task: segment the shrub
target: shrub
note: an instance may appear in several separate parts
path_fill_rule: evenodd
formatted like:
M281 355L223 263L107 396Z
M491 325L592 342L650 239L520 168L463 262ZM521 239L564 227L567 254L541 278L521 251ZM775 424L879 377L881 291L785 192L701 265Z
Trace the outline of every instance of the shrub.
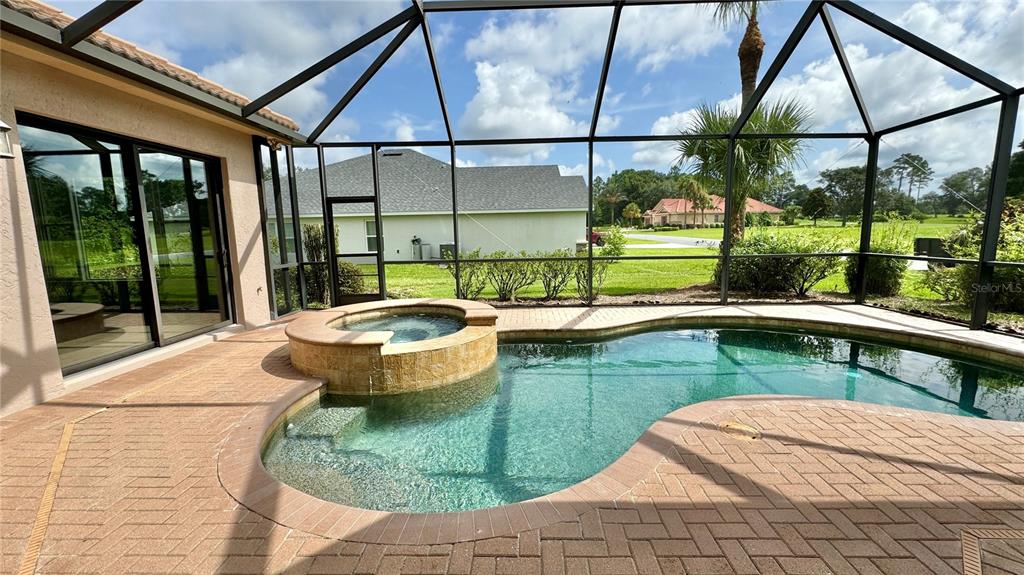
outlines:
M588 288L588 265L586 260L581 261L576 261L574 270L576 291L579 298L586 303L590 303ZM593 263L593 294L595 297L599 295L603 286L607 273L610 264L610 260L595 260Z
M965 300L961 285L960 270L955 267L947 267L940 265L929 263L928 270L923 276L921 282L922 286L940 296L943 300L949 302ZM967 267L973 270L972 266Z
M536 262L536 272L544 289L545 299L556 299L565 288L571 279L575 278L578 261L569 259L557 259ZM562 249L547 253L537 253L538 257L555 258L569 258L574 256L569 250Z
M773 218L767 213L762 212L755 216L756 225L763 227L769 227L774 225Z
M792 205L786 207L780 217L781 221L784 225L794 225L801 211L799 206Z
M477 299L486 287L487 283L488 263L479 261L475 262L459 261L458 276L456 297L462 299ZM482 259L481 250L478 248L473 251L462 255L461 258L475 260ZM453 262L448 264L447 269L454 279L456 275L456 266ZM450 256L446 254L446 259L451 260Z
M1024 262L1024 199L1007 199L1000 221L1000 235L997 242L996 261ZM993 310L1019 313L1024 311L1024 269L1011 267L995 267L991 281L990 304ZM966 222L944 239L943 246L954 258L973 259L979 257L983 224L982 217L975 212ZM977 289L977 266L961 265L955 267L958 279L960 301L966 305L970 305L972 296Z
M880 223L888 222L889 218L887 214L883 212L873 213L872 219L874 223L882 222Z
M928 216L922 211L915 207L910 214L910 218L920 223L925 221Z
M838 240L830 235L820 234L780 234L768 232L749 232L732 246L732 254L794 254L796 257L776 258L731 258L729 266L729 280L731 288L758 294L777 292L791 292L795 295L802 297L819 282L838 270L841 256L821 256L801 257L797 254L821 252L832 253L838 252L841 248ZM721 262L716 266L713 281L720 282Z
M909 260L879 257L868 257L865 273L866 277L866 295L889 297L900 294L904 277L909 266ZM906 219L894 213L876 215L875 221L889 221L890 225L874 228L870 251L875 253L906 254L911 253L914 234L912 227ZM851 293L856 292L857 258L848 258L845 270L845 281ZM877 216L884 216L886 220L878 220Z
M327 263L320 264L305 264L304 269L305 286L308 303L316 303L326 306L330 306L329 283L329 272ZM304 224L302 228L302 242L305 261L310 262L324 262L327 258L327 238L322 224Z
M615 256L620 256L624 254L627 241L619 226L613 226L605 233L601 235L604 240L604 245L601 250L602 255Z
M340 259L337 263L337 275L336 279L337 283L338 293L342 295L351 294L358 294L365 293L365 286L362 273L357 265Z
M519 291L536 281L537 277L536 266L534 262L526 261L492 261L487 264L486 276L489 283L497 293L498 301L514 301ZM490 254L489 258L498 259L504 259L516 257L516 255L509 252L498 251ZM518 257L527 258L528 254L520 252Z

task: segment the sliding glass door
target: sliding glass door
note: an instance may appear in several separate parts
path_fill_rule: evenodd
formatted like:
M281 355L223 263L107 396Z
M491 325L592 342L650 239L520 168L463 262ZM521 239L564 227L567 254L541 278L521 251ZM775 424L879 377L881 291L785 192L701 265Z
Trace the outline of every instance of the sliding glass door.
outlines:
M18 126L57 348L63 372L67 374L226 324L231 315L224 264L222 212L216 181L216 164L208 159L147 147L113 136L30 116L18 114Z
M170 339L206 329L227 319L226 309L223 304L220 271L217 261L213 199L209 192L205 164L201 161L167 153L143 149L138 152L141 185L144 191L146 236L152 256L161 334L163 338Z

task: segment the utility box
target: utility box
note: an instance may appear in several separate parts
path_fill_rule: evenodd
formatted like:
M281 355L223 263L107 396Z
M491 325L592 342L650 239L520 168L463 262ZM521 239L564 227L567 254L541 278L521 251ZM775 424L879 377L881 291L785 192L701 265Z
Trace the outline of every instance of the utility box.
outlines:
M430 260L432 257L432 245L428 243L420 243L418 244L413 244L413 251L414 259L421 261Z

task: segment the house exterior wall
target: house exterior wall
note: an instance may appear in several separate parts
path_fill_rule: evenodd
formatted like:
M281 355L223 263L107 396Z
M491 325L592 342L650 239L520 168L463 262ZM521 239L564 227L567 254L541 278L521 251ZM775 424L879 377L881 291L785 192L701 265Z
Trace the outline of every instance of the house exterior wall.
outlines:
M586 212L533 212L459 214L460 242L464 254L479 248L484 255L498 251L514 252L525 251L532 253L540 251L549 252L558 249L574 250L576 242L586 240ZM414 236L431 245L430 258L441 258L440 245L454 242L451 214L424 214L419 215L383 215L382 220L385 261L414 260L411 241ZM372 221L372 216L339 216L335 218L338 231L338 249L342 252L365 252L368 248L366 238L366 222ZM320 217L302 217L302 223L320 223Z
M656 214L644 217L646 225L661 226L673 225L686 226L719 223L724 222L724 215L720 213L705 213L702 218L700 212L682 214L678 213L670 214Z
M270 321L257 189L251 142L252 129L101 70L9 35L3 41L0 57L0 118L13 128L11 138L17 156L12 160L0 160L0 179L5 187L0 197L0 288L4 292L0 315L0 375L0 415L57 397L65 392L35 229L27 181L17 133L16 111L26 112L220 158L222 173L236 321L252 327Z

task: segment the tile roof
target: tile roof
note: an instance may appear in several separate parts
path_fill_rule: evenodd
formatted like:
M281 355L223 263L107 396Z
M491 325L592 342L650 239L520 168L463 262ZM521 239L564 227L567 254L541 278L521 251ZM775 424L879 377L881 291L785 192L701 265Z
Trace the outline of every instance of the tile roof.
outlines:
M248 98L200 76L196 73L124 40L99 30L84 40L171 78L180 81L234 105L243 106L251 102ZM3 5L38 21L60 29L73 22L75 18L56 8L35 0L0 0ZM292 130L299 130L299 125L290 118L264 107L257 114L282 126Z
M688 200L679 198L668 198L660 200L652 209L645 212L645 216L649 213L654 214L659 213L680 214L691 213L695 211ZM746 212L753 213L780 213L784 210L752 198L747 198L746 203ZM705 214L725 213L724 199L720 196L714 195L710 195L713 206L710 210L705 210Z
M587 187L583 176L562 176L557 165L528 166L456 167L459 212L548 210L587 210ZM380 175L382 213L411 213L452 212L451 175L450 164L410 149L392 149L383 151L378 159ZM365 154L326 166L327 195L332 197L373 195L371 155ZM322 213L318 169L300 170L296 173L297 196L302 215L318 215ZM357 204L335 204L335 213L367 213L366 206ZM269 184L264 186L269 198Z

